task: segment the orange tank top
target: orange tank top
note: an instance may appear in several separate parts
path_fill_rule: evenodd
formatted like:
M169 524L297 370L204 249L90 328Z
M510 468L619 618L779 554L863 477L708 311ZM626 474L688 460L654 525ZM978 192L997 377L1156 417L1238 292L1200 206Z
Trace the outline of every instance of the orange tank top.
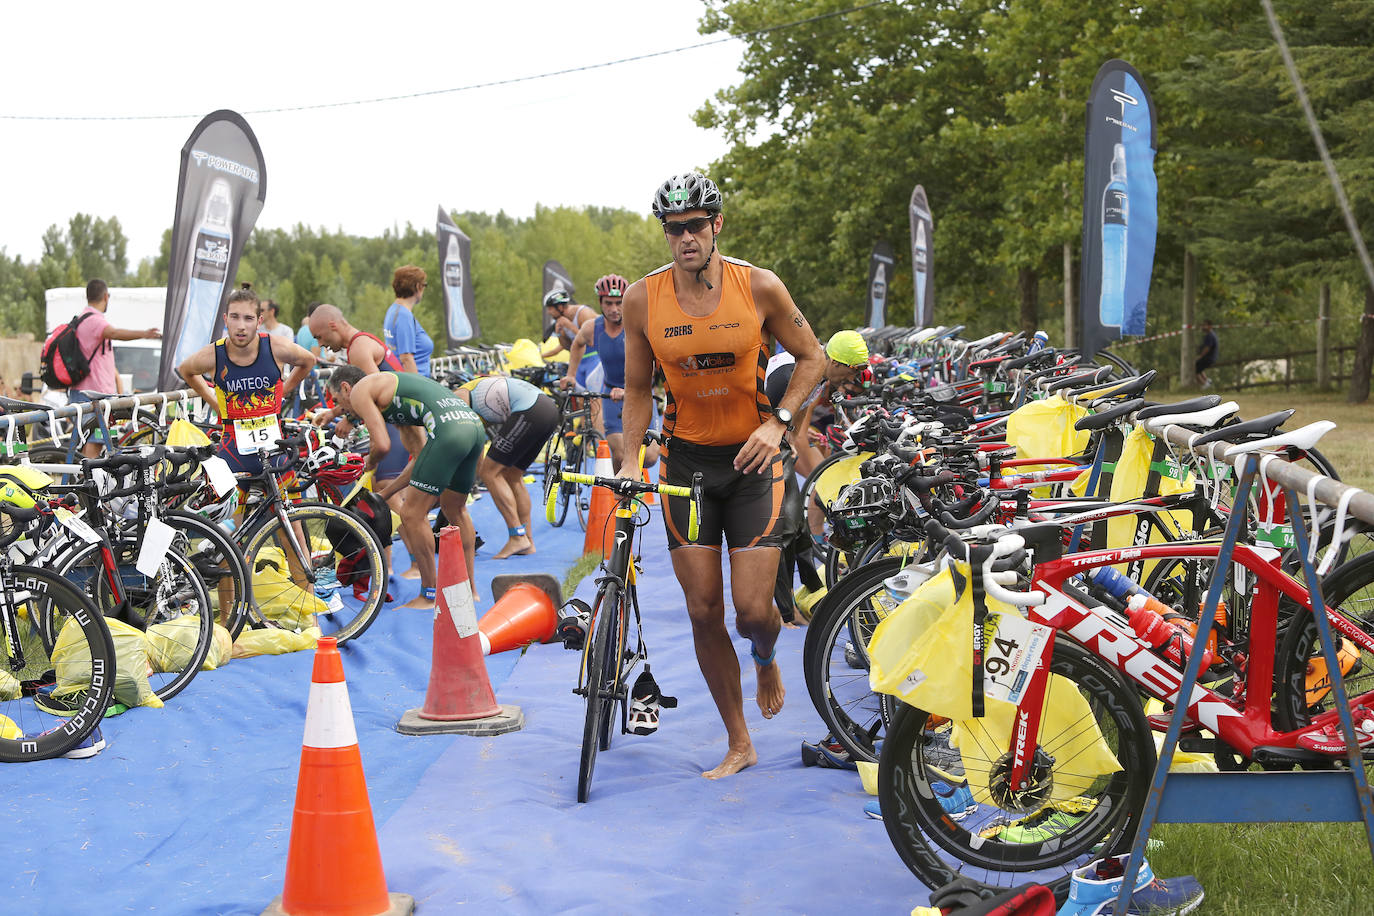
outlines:
M648 297L646 333L652 350L667 379L667 402L664 415L664 434L702 445L742 444L771 413L764 388L767 354L762 342L761 328L750 286L752 264L721 256L723 271L720 304L708 317L690 317L681 308L675 295L671 264L645 277Z

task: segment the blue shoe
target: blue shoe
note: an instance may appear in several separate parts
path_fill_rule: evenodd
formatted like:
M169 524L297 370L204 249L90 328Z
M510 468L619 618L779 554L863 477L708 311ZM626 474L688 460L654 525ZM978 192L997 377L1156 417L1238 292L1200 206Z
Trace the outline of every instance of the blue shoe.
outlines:
M97 725L80 744L62 755L67 758L82 759L97 756L106 746L100 727Z
M342 586L333 567L324 567L316 572L314 587L315 594L319 597L327 599L330 595L339 590Z
M882 820L883 816L881 810L879 798L873 798L866 803L864 807L864 812L868 817L873 819Z
M966 781L954 786L939 780L934 780L930 785L945 812L950 815L952 820L958 821L975 812L978 807Z
M1182 916L1195 910L1203 900L1204 892L1196 877L1186 876L1166 880L1155 877L1146 860L1141 864L1127 911L1128 916ZM1126 855L1101 860L1074 871L1068 899L1057 916L1100 916L1114 912L1116 898L1121 891Z

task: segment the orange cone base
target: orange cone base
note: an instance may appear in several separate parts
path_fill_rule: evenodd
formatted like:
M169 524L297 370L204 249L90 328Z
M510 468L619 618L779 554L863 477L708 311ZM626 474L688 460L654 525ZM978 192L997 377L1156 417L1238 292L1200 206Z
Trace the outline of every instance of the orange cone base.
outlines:
M460 734L478 736L493 736L521 730L526 722L521 707L501 704L497 713L479 718L457 719L442 719L425 717L421 708L409 709L397 723L396 730L401 734L415 736L431 734Z
M389 908L376 914L369 914L369 916L409 916L415 912L415 899L411 895L400 893L389 893ZM290 913L282 908L282 897L278 896L263 912L261 916L300 916L296 913Z

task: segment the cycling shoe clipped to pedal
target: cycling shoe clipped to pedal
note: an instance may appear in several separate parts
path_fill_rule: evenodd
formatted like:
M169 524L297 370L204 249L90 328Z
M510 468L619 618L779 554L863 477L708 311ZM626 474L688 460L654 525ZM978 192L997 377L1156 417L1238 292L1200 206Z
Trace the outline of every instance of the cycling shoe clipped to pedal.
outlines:
M678 704L676 697L663 696L647 665L645 669L638 677L631 692L631 701L628 718L628 731L632 734L643 736L652 734L658 730L660 712L661 708L676 708Z
M571 598L559 610L559 617L553 637L563 642L565 649L580 650L584 647L589 632L592 610L586 602L580 599Z
M857 771L858 767L845 748L834 740L832 735L828 734L820 741L815 743L801 742L801 757L803 766L815 766L823 768L842 769Z

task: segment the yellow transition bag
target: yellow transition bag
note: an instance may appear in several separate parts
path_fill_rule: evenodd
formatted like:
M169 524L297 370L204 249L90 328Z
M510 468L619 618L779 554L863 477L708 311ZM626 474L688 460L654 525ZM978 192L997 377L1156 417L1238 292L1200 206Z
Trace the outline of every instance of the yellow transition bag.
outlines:
M288 630L299 631L314 626L316 614L324 614L328 609L327 604L311 592L295 584L290 577L289 567L283 551L276 547L265 547L257 554L253 576L253 592L259 611L270 621Z
M1081 454L1086 448L1090 438L1090 432L1074 430L1074 424L1089 413L1086 409L1070 403L1058 394L1043 400L1027 403L1010 414L1007 421L1007 443L1015 447L1018 458L1037 458L1066 457ZM1018 472L1031 469L1022 467Z
M272 628L254 629L246 629L242 631L237 641L233 643L232 654L233 658L241 658L259 655L276 655L314 649L321 634L320 628L311 626L302 632Z
M864 452L857 455L834 462L823 471L817 481L814 492L823 506L829 506L838 496L845 486L861 478L860 467L862 462L874 456L872 452Z
M106 618L115 649L114 701L128 707L141 706L159 708L164 705L150 686L147 642L143 632L117 619ZM91 660L84 634L74 619L69 618L64 624L53 649L52 658L57 677L53 695L60 697L77 693L89 685L91 674Z

